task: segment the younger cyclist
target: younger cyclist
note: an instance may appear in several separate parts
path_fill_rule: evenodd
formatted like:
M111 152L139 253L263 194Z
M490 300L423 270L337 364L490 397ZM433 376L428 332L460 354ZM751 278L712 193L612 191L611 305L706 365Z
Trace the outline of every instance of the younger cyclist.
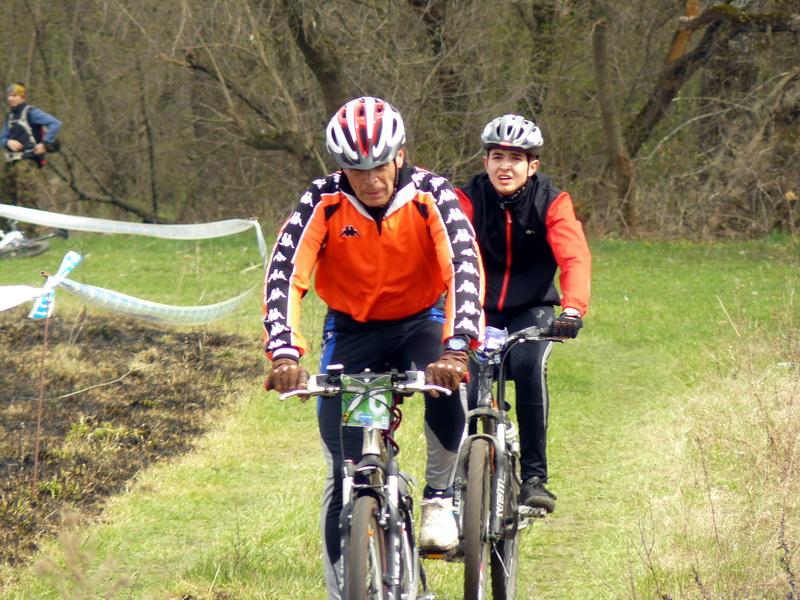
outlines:
M576 220L571 197L538 171L543 140L540 130L535 123L518 115L508 114L494 119L485 126L481 139L486 152L483 161L485 172L472 177L466 185L457 190L462 207L475 228L486 277L485 313L486 325L515 332L533 325L542 326L551 336L576 338L588 307L590 292L591 257L580 222ZM509 359L509 376L514 382L521 451L522 503L553 512L556 497L545 487L548 477L546 454L546 434L549 406L546 369L552 342L534 344L521 344L512 349ZM478 391L471 385L469 392L470 405L474 407ZM553 282L557 268L560 272L561 298ZM563 307L560 315L555 317L554 304ZM474 373L470 381L478 381Z

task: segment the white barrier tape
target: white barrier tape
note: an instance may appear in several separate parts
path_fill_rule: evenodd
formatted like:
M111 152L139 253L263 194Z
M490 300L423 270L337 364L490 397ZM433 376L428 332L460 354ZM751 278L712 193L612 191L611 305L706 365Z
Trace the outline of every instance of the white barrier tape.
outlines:
M110 290L76 282L65 278L59 285L88 303L110 311L153 322L178 325L196 325L208 323L230 313L243 303L247 296L261 286L255 286L236 297L219 303L202 306L178 306L162 304L140 299Z
M210 239L244 232L251 228L255 228L259 250L262 259L266 259L267 251L266 245L260 225L257 220L235 219L207 223L170 225L158 224L146 224L61 214L5 204L0 204L0 217L60 229L99 233L140 235L167 239L188 240Z
M10 309L29 301L34 300L48 292L42 288L20 285L11 285L9 286L0 286L0 312Z
M60 284L66 277L82 260L82 256L78 253L74 251L69 251L64 257L56 274L48 277L42 289L44 293L37 299L28 316L30 319L45 319L50 317L54 309L55 297L54 288Z

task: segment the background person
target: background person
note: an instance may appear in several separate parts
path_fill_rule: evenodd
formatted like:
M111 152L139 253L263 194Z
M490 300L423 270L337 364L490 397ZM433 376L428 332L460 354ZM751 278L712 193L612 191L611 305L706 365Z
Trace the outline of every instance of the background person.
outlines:
M21 83L13 83L6 88L7 101L9 109L0 132L0 144L7 152L7 160L17 160L24 157L19 153L26 153L25 157L35 161L41 168L45 163L45 156L48 147L52 147L61 128L61 122L53 116L27 103L27 94L25 85Z
M576 220L571 197L554 186L548 178L538 172L543 138L535 123L517 115L510 114L496 118L485 126L481 139L486 152L483 161L485 172L474 176L457 192L463 208L475 228L486 277L486 295L484 305L486 325L515 332L533 325L548 329L551 336L576 338L588 306L590 294L591 256L580 222ZM553 512L556 497L544 486L547 481L546 434L549 407L546 368L553 342L517 345L510 351L508 373L515 386L515 402L521 449L521 503ZM469 401L473 407L477 400L477 388L470 384ZM557 267L560 271L561 298L554 284ZM563 312L555 319L554 305L560 304Z
M273 363L265 385L280 392L304 388L309 374L298 362L308 346L301 333L300 303L310 286L313 271L316 291L329 308L324 322L320 371L324 372L329 364L342 364L345 372L425 369L428 382L455 390L467 372L466 348L480 338L482 279L473 229L461 209L454 190L445 178L407 164L402 115L386 101L369 96L350 100L335 113L326 130L327 149L342 170L313 181L278 234L267 271L265 285L265 309L266 353ZM419 543L422 548L447 550L458 544L458 532L452 512L451 476L466 421L460 397L425 395L426 476ZM318 420L328 472L322 508L326 580L329 598L339 598L340 556L339 516L342 508L342 460L360 458L362 439L361 428L344 427L340 441L341 399L322 399L318 406Z
M27 158L40 168L46 163L45 155L48 147L52 147L61 128L61 122L50 114L32 106L26 102L27 94L23 83L12 83L6 89L6 93L9 110L0 129L0 146L5 152L5 163L0 184L0 202L18 206L23 196L31 206L36 206L34 187L26 176L30 162L19 163L20 159ZM10 222L4 218L0 218L0 229L7 231L16 228L16 224ZM24 167L20 173L19 167Z

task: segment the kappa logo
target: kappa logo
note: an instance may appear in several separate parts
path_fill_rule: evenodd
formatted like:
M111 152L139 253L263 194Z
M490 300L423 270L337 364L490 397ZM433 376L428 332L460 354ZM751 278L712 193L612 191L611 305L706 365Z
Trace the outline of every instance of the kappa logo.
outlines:
M471 301L466 301L457 311L458 314L478 315L482 312L475 303Z
M470 234L469 230L465 229L458 229L453 239L452 238L453 243L464 242L470 242L471 244L473 238Z
M279 243L280 246L294 248L294 243L291 234L287 233L283 233L281 237Z
M432 187L434 190L438 190L438 188L444 185L447 181L444 177L438 176L437 177L433 177L430 179L430 183Z
M478 296L478 289L472 281L466 280L461 284L461 286L455 291Z
M452 208L448 211L448 215L446 220L446 224L450 224L457 221L461 221L466 220L466 215L462 212L460 208Z
M348 224L343 227L340 232L339 237L360 237L360 233L355 226Z
M286 318L281 311L277 308L273 308L268 311L267 317L266 321L270 323L284 319Z
M473 332L477 334L478 331L475 325L468 318L464 317L460 322L456 323L455 328L457 330L461 329L464 330L468 330Z
M269 334L270 337L273 338L284 332L288 330L288 327L287 327L281 323L274 323L271 328Z
M278 288L273 288L266 302L272 302L278 299L282 298L286 298L286 294L282 290Z
M443 188L439 193L436 203L438 206L446 202L457 200L457 196L452 188Z
M475 265L471 262L462 262L456 272L459 273L466 273L470 274L477 275L479 272Z

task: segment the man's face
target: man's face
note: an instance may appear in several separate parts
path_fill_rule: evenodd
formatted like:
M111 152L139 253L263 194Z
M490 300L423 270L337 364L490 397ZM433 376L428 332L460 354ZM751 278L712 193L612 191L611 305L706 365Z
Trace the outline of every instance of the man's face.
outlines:
M364 205L374 208L384 206L391 198L395 190L395 183L398 169L404 164L404 149L399 149L395 160L375 168L367 170L343 169L356 196Z
M494 148L489 150L488 154L483 159L484 167L493 186L499 194L506 196L511 195L524 185L529 177L535 173L539 165L539 161L528 157L525 152L519 150Z
M12 109L24 102L25 98L15 93L10 93L7 98L8 106Z

